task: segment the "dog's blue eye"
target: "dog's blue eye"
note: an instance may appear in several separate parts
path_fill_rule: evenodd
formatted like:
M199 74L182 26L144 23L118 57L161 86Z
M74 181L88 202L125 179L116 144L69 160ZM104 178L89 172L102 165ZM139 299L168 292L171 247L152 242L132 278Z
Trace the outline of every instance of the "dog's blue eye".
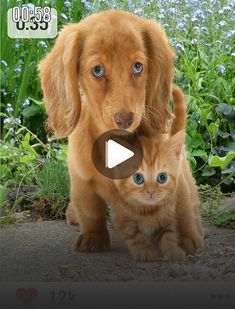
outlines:
M164 172L162 172L158 174L157 178L157 182L161 184L165 183L167 180L167 174Z
M92 74L96 77L100 78L104 76L104 70L102 66L98 65L92 68Z
M132 70L134 74L140 74L143 69L143 65L141 63L137 62L133 65L133 69Z
M142 174L141 173L137 173L133 175L133 179L135 183L139 185L143 183L144 182L144 178Z

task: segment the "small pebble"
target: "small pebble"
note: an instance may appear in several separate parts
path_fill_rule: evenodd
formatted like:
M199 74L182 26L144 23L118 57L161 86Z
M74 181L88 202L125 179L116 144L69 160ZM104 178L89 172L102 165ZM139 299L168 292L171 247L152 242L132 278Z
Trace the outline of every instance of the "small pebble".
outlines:
M169 266L168 271L169 275L176 278L176 277L180 277L185 275L186 273L184 267L179 265L173 264Z

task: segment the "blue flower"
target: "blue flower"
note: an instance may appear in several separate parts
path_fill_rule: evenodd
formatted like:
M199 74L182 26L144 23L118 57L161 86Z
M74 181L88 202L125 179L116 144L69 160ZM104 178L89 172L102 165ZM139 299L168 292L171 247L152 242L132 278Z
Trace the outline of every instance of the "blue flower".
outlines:
M225 67L222 65L217 65L217 69L220 73L224 74L226 71Z
M235 33L235 30L230 30L229 32L228 30L227 37L227 38L231 38Z
M203 32L209 34L208 29L206 27L202 27L201 30Z
M205 16L202 10L198 10L193 13L193 18L198 19L198 18L205 19Z
M178 48L178 50L183 52L185 50L183 45L179 43L178 42L175 46L177 50Z
M59 14L62 15L60 16L66 20L68 19L67 15L64 13Z
M39 41L38 44L40 46L47 48L48 47L45 41ZM67 16L66 15L66 17L67 17Z
M223 12L229 12L233 9L229 6L226 6L222 8Z
M22 104L23 107L28 107L30 104L30 102L28 98L26 99L25 100Z
M13 70L17 73L20 73L22 69L19 67L18 67Z
M220 26L224 26L228 24L224 21L220 21L219 24Z
M180 1L182 0L171 0L169 1L173 4L180 4Z
M15 118L15 122L19 124L21 124L21 122L20 118Z
M7 106L6 110L10 115L13 111L12 105L8 103Z
M198 40L194 38L194 40L193 38L190 42L190 44L197 44Z
M86 9L89 10L93 9L92 8L92 5L87 1L85 0L81 0L81 1Z
M134 13L140 16L143 15L144 11L142 10L144 9L139 8L135 9Z
M170 10L169 8L167 12L172 16L174 16L177 12L176 8L170 8Z
M24 5L28 7L30 7L28 8L34 9L35 5L32 3L28 3Z
M9 105L6 109L7 113L11 114L13 111L13 109L11 105L9 104L7 105Z
M152 0L148 0L150 1L146 1L145 5L146 3L146 6L150 6L152 4Z
M7 118L6 117L3 121L4 124L8 124L11 123L11 119Z
M12 135L14 134L14 127L13 129L12 127L8 129L8 133Z
M70 6L71 8L71 2L68 0L67 0L64 2L64 6L69 8Z
M185 23L183 22L179 22L176 27L177 29L181 29L185 27Z

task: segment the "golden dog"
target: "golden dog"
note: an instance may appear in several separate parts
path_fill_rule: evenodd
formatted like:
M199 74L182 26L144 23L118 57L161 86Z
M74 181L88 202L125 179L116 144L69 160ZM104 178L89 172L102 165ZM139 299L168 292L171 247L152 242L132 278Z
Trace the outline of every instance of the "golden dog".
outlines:
M69 146L68 163L71 182L71 203L67 210L67 223L80 223L80 234L74 244L74 250L89 252L107 250L110 245L109 236L106 224L106 202L112 201L115 191L112 181L101 175L94 166L91 156L93 144L97 137L108 130L120 128L143 135L152 136L156 133L166 132L168 121L171 115L169 105L173 68L174 53L170 47L165 33L157 22L141 18L130 13L116 10L112 10L91 15L77 24L66 25L59 35L53 48L39 64L41 81L48 118L48 127L52 129L58 137L69 136Z

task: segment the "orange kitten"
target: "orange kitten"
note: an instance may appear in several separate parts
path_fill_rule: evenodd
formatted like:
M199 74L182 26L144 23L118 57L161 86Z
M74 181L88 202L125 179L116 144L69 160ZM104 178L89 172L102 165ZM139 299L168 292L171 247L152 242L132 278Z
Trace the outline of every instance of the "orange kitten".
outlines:
M171 132L176 133L172 136L165 134L160 134L155 138L139 137L143 147L144 155L142 164L139 170L133 176L120 180L115 180L115 184L120 194L112 207L113 213L113 221L114 225L126 243L132 256L139 261L151 261L156 259L158 250L161 256L165 256L174 260L179 260L185 257L185 253L193 253L198 249L203 247L203 239L200 215L199 212L199 202L197 190L185 155L184 146L185 130L177 131L185 128L186 118L186 110L183 93L177 87L173 92L175 119L173 120Z

